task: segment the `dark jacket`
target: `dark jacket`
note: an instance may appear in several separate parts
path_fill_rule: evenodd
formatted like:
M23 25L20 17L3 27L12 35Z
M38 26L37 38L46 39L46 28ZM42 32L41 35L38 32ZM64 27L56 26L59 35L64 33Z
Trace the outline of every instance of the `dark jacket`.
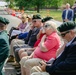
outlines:
M46 66L46 70L49 74L50 72L50 75L54 75L56 72L61 71L65 71L63 72L67 71L66 72L76 70L76 38L74 38L74 39L70 45L66 47L65 48L63 52L54 62L52 66ZM71 75L70 72L67 74L68 73L62 74L64 73L57 74L59 75ZM75 74L71 74L74 75L76 75L76 71Z
M70 9L68 10L67 19L71 21L72 20L73 20L74 13L72 9ZM64 20L66 16L66 10L64 10L62 14L62 19Z
M2 71L5 61L9 54L9 40L7 35L5 31L1 31L3 32L0 32L0 75L2 75Z
M29 46L33 47L35 43L37 40L37 35L39 32L41 28L42 27L38 28L34 28L33 30L30 30L26 38L25 39L25 44L28 44Z

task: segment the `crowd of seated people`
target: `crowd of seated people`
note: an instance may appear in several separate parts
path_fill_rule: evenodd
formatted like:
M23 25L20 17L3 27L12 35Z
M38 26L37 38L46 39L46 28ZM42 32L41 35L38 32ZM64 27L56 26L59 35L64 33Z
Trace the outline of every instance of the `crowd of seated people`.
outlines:
M66 71L72 70L74 69L75 71L75 67L76 61L75 63L76 58L73 59L74 56L75 58L75 44L76 44L74 40L75 40L75 31L76 33L75 29L76 25L75 23L70 21L62 23L61 26L57 27L59 26L52 20L53 18L48 16L42 19L40 15L33 15L30 19L30 17L26 15L24 16L23 14L22 19L22 23L18 26L19 27L14 29L21 30L18 28L22 27L21 28L23 27L23 32L21 29L22 33L18 34L15 38L11 39L10 46L10 51L8 59L7 63L8 62L14 61L13 62L15 63L11 65L14 65L16 69L16 67L20 68L20 72L22 73L16 75L47 75L51 74L55 75L56 74L56 70L60 71L64 71L68 70ZM61 40L61 39L63 39L64 45ZM26 20L28 17L28 23ZM72 50L70 49L73 49L73 52L71 52ZM68 67L70 68L66 68L66 66ZM71 65L73 66L70 66Z
M64 40L64 44L63 45L57 52L57 56L55 60L54 60L52 64L51 61L48 63L44 61L40 61L40 64L42 65L35 66L32 68L30 73L32 73L29 75L75 75L76 73L76 65L75 67L76 63L76 23L75 23L71 21L67 21L69 22L64 22L62 25L57 28L59 30L60 34ZM27 66L25 62L24 64L25 66L23 67L26 67ZM26 68L25 70L27 71Z
M16 50L16 52L18 50L20 50L18 49L17 50L16 49L13 49L13 47L16 48L30 48L33 47L35 42L36 42L37 38L36 37L39 32L40 28L41 30L42 24L40 15L34 15L32 19L32 25L30 26L31 28L26 38L22 40L18 39L16 39L12 40L11 44L11 48L10 55L13 55L13 50ZM35 21L36 21L36 22L35 23ZM15 51L14 51L14 52L15 52Z

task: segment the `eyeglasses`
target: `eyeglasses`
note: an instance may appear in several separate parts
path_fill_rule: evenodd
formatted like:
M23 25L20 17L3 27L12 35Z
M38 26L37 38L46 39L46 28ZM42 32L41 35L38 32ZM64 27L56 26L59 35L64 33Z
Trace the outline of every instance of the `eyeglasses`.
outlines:
M45 25L42 27L46 28L50 26L51 25Z
M70 32L71 31L66 31L66 32L61 34L62 37L65 37L66 34Z

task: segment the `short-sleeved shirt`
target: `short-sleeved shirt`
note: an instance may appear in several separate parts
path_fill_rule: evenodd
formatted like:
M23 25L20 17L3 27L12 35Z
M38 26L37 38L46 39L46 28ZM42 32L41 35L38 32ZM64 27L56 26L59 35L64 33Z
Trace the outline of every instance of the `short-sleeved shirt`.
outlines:
M52 58L56 58L56 52L60 45L60 38L56 32L53 32L51 35L47 36L47 38L45 42L44 43L44 44L48 51L46 52L41 51L39 44L38 47L35 49L33 57L35 58L39 58L43 60L47 61Z

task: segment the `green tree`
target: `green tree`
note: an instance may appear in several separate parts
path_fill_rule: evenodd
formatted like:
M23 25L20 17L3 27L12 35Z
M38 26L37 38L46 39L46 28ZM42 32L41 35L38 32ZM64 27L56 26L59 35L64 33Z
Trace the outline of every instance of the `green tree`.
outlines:
M39 13L40 12L40 8L43 7L48 7L46 6L51 7L52 6L56 8L57 9L61 4L62 0L8 0L6 1L10 1L10 5L12 5L12 2L15 2L17 6L21 9L24 8L32 8L32 7L36 8L37 12Z
M15 6L15 0L7 0L5 1L10 3L9 6L10 8L14 8Z
M64 4L68 3L72 6L76 0L63 0L63 4Z
M28 7L26 8L30 7L28 8L34 7L38 10L36 11L39 12L39 9L43 6L44 6L46 2L44 2L48 0L16 0L17 2L17 7L18 5L20 9L24 7Z

